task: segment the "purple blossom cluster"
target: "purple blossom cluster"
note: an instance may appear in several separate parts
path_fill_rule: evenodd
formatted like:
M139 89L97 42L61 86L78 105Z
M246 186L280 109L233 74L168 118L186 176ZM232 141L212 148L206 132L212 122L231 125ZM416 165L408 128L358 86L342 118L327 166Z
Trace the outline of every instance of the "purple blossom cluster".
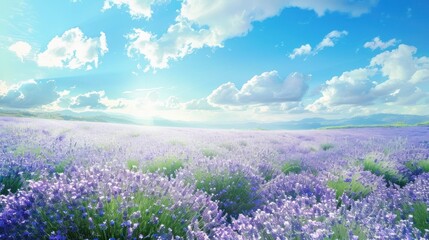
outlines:
M14 118L0 118L0 239L235 239L429 239L429 162L428 127L353 129L294 131L248 131L142 127L138 126Z

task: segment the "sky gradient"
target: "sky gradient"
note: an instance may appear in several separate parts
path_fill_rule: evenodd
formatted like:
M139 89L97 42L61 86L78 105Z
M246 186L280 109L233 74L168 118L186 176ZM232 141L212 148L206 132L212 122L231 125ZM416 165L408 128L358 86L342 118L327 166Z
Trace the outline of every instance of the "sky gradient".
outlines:
M186 121L223 122L259 121L264 122L293 120L311 117L338 118L378 113L389 113L427 115L429 107L429 34L427 30L429 2L422 0L399 1L377 0L275 0L271 1L253 0L182 0L50 0L42 1L17 0L0 2L0 108L36 111L99 111L124 114L146 119L157 118Z

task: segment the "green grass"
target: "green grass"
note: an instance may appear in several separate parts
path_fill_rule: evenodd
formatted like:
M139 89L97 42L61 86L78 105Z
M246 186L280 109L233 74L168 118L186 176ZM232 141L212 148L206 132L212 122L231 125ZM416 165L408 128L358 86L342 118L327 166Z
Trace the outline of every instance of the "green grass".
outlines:
M417 173L425 172L425 173L429 172L429 159L425 160L422 160L414 162L415 161L409 161L405 163L405 167L413 173Z
M218 155L218 154L215 150L206 148L205 148L201 150L202 154L206 157L210 159L212 159Z
M234 149L234 145L230 143L223 143L218 146L226 149L229 151L233 151Z
M127 227L121 226L124 221L124 215L129 216L133 224L138 222L138 226L134 231L132 237L137 239L141 233L144 236L150 236L150 239L155 239L154 233L158 233L162 224L166 229L171 229L174 235L185 237L187 227L192 221L192 219L200 217L199 212L190 208L180 208L172 210L168 208L173 204L172 200L165 196L159 197L149 196L141 192L137 192L129 199L133 199L125 201L121 196L114 198L109 201L104 200L100 206L92 201L83 202L86 206L91 205L96 207L86 207L84 211L77 209L71 212L75 217L71 219L63 218L67 221L59 222L52 218L40 208L40 213L47 226L46 232L49 233L62 229L65 225L69 227L73 226L77 231L67 231L67 239L94 239L95 236L99 239L107 239L111 238L122 239L128 239L127 234ZM57 209L62 209L65 211L57 211L57 214L71 214L64 204L54 208ZM112 225L110 221L114 221Z
M14 193L15 193L23 186L25 181L22 176L21 176L17 174L9 174L11 175L1 176L0 177L0 186L4 186L3 187L0 192L1 195L5 195L9 194L9 192Z
M336 198L338 199L344 194L345 194L349 197L355 200L363 198L370 194L372 190L371 188L365 186L354 178L349 181L345 181L341 178L335 181L332 180L327 183L328 187L334 189L336 192Z
M140 136L140 134L138 133L131 133L130 136L132 138L136 138Z
M73 159L69 157L69 158L66 159L60 162L54 166L54 172L59 174L60 173L64 173L66 169L71 163Z
M429 229L429 218L428 207L425 203L421 202L416 202L418 203L414 203L412 207L413 209L413 214L412 212L413 218L414 226L424 233L425 231L425 229Z
M139 161L134 159L128 159L126 165L128 170L133 171L137 171L137 170L139 167Z
M367 239L365 232L357 225L350 227L348 227L343 224L337 224L332 227L333 234L330 239L335 240L349 239L349 233L350 229L352 230L353 234L353 235L357 236L359 240L363 240Z
M174 156L166 156L164 157L160 157L153 160L143 166L143 172L148 173L148 172L153 173L159 173L169 177L173 177L173 179L176 175L176 171L184 167L184 161Z
M42 152L42 148L38 147L35 147L29 148L25 146L19 145L14 151L14 157L23 156L28 153L31 154L33 154L37 156L40 156Z
M273 179L276 175L276 171L275 170L271 168L266 168L268 169L259 169L259 171L261 175L264 179L267 183L268 182Z
M186 144L186 143L179 140L170 140L169 143L174 146L185 146Z
M320 147L323 151L326 151L333 148L335 146L333 144L327 143L323 143L325 144L321 144Z
M429 159L425 160L422 160L417 163L418 167L422 169L424 173L425 171L426 173L429 172Z
M417 126L429 126L429 121L425 121L427 122L422 122L415 125Z
M281 170L284 174L296 173L297 174L301 172L302 171L302 167L300 162L296 161L289 161L291 162L287 162L282 165Z
M423 202L413 202L415 203L403 205L401 209L397 209L396 208L395 213L397 216L396 221L399 222L402 218L402 220L406 220L411 216L412 216L413 222L414 227L418 228L422 233L425 233L425 229L429 229L429 217L428 206Z
M408 179L407 179L395 170L386 165L386 163L381 162L377 162L370 158L366 158L368 159L365 159L363 164L364 166L364 170L369 171L374 174L378 176L382 176L386 181L388 186L392 183L393 183L400 186L401 187L405 186L408 182Z
M427 122L415 123L417 124L412 124L401 122L392 123L388 124L378 124L358 125L343 125L333 126L323 127L320 129L339 129L358 128L381 128L398 127L402 127L421 126L427 126L429 125L429 121L425 121Z
M0 190L0 195L6 195L10 193L15 193L26 185L26 181L31 179L35 180L39 179L40 175L38 174L31 174L27 172L17 173L19 172L13 172L4 175L0 175L0 186L4 187Z
M212 200L219 201L219 207L231 217L237 217L241 213L245 213L255 207L254 198L255 198L250 181L241 173L213 173L200 171L195 173L194 174L197 189L204 191L212 196Z

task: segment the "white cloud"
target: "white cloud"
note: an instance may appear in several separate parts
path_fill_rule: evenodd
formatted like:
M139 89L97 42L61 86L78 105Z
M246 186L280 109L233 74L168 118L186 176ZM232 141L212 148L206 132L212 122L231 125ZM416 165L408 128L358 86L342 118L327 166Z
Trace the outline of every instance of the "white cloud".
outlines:
M165 109L177 109L181 108L181 105L178 98L174 96L169 96L171 97L168 97L166 101L164 103L162 107Z
M8 89L8 87L5 81L0 80L0 96L3 95L5 95L7 93Z
M345 36L348 35L348 31L343 31L333 30L325 36L319 44L313 49L310 44L306 44L294 49L292 54L289 55L289 58L294 59L298 56L304 55L308 55L312 54L315 55L322 50L327 47L331 47L335 46L335 42L340 38Z
M106 37L102 31L99 38L89 38L85 36L79 28L73 28L63 33L61 36L54 37L49 43L45 51L37 55L37 65L45 67L57 67L62 68L64 67L72 69L86 68L88 70L94 67L98 67L99 61L99 57L108 52Z
M17 57L21 59L22 62L26 56L27 57L30 53L32 48L30 44L26 42L22 41L18 41L11 45L10 45L8 49L16 54Z
M346 31L342 31L334 30L327 34L324 38L317 46L315 51L318 52L322 50L327 47L332 47L335 45L335 41L344 36L348 35L348 32Z
M90 92L73 97L72 102L70 106L70 108L82 109L89 110L95 109L98 110L103 110L108 109L106 105L102 103L102 98L106 96L104 91L93 91L91 92Z
M219 110L220 108L214 106L209 103L208 102L207 98L201 98L199 99L194 99L183 104L185 109L190 110Z
M132 17L137 19L139 18L143 18L150 19L152 15L152 7L154 4L158 4L166 2L168 0L105 0L104 3L102 10L103 11L107 10L115 6L120 7L124 6L128 7L129 11L129 13Z
M176 23L170 26L165 34L159 36L155 36L151 33L140 29L134 29L134 33L130 34L128 37L130 41L128 47L129 55L138 54L144 55L145 59L149 62L148 68L157 69L167 68L170 61L180 59L191 53L196 49L207 47L222 47L225 40L246 35L253 28L252 23L258 21L262 21L268 18L278 15L284 8L293 7L297 7L315 11L320 17L327 12L334 12L334 11L347 13L353 16L358 16L367 12L377 4L378 0L349 1L343 0L322 0L318 1L278 0L272 1L248 0L238 0L234 1L226 0L219 0L215 2L208 0L185 0L182 4L179 15L176 18Z
M372 41L368 42L367 41L364 45L365 48L370 48L371 50L375 50L379 48L379 49L383 50L389 47L394 46L399 42L394 38L389 40L390 41L384 42L378 37L375 37Z
M180 59L189 54L195 49L201 48L205 45L212 47L220 46L220 44L210 41L210 33L206 30L201 30L197 31L184 22L181 22L171 26L165 34L159 38L151 33L144 31L141 29L134 29L134 32L126 36L131 41L127 48L129 57L136 55L144 55L145 58L149 63L145 70L147 72L150 68L155 69L161 69L168 68L169 61Z
M308 110L316 112L321 111L333 111L340 109L344 106L368 106L415 105L427 104L429 101L429 66L429 58L425 56L420 58L415 56L417 50L415 47L402 44L392 51L386 51L377 55L371 59L370 64L366 67L346 72L327 81L321 92L322 96L314 102L306 107ZM380 74L386 79L380 81Z
M53 80L45 81L41 81L29 80L24 82L14 85L7 89L1 89L7 86L0 86L0 106L11 108L30 108L39 107L54 102L60 96L56 90L55 81Z
M100 104L105 106L109 109L121 109L125 108L130 105L133 101L128 99L121 98L115 99L110 99L107 97L101 97L99 101Z
M256 106L255 106L251 109L256 113L278 114L282 114L286 113L293 114L300 114L309 112L305 109L305 107L302 102L284 102L282 103L273 103L268 105Z
M281 102L300 101L303 96L306 92L308 88L307 81L310 78L299 73L293 73L283 80L281 79L276 71L269 72L265 72L260 75L255 76L244 84L240 90L234 85L236 84L230 82L223 84L213 91L207 98L209 103L215 105L240 105L263 104Z
M357 105L365 105L374 100L375 96L370 92L374 85L370 80L370 77L374 76L376 72L374 69L361 68L346 72L339 76L336 76L326 82L326 84L321 92L322 96L313 103L306 107L308 110L316 112L322 110L326 110L326 107L346 104Z
M49 104L45 105L44 105L40 108L45 111L58 111L62 110L66 108L70 105L71 101L70 96L69 98L70 92L69 90L63 90L58 92L57 92L59 97L53 102Z
M305 55L307 55L311 53L312 49L312 48L310 44L306 44L304 45L300 46L302 47L296 48L294 49L292 54L289 55L289 56L291 59L295 59L296 56Z

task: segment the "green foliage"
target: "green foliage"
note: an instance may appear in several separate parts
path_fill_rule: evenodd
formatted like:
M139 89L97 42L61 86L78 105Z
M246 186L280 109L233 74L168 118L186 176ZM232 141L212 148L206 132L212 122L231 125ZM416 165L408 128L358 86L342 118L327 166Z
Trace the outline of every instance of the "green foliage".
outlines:
M396 123L392 123L391 126L394 127L404 127L409 126L411 125L404 122L394 122Z
M412 161L409 161L405 163L405 167L409 170L414 173L427 172L429 172L429 159L425 160L421 160L416 162Z
M415 125L417 126L429 126L429 121L425 121L427 122L422 122Z
M370 158L366 158L368 159L365 159L363 164L364 166L364 170L369 171L374 174L378 176L383 176L383 177L386 181L389 187L391 182L392 183L399 185L401 187L405 186L408 182L408 181L405 177L400 174L395 170L386 165L386 163L378 162Z
M370 194L372 190L371 188L365 186L354 178L349 181L346 181L340 178L341 179L339 179L335 181L332 180L327 183L328 186L336 191L336 198L338 199L344 194L345 194L349 197L355 200L363 198Z
M23 156L28 153L31 154L38 156L40 156L42 152L42 148L38 147L34 147L30 148L25 146L20 145L14 150L14 154L17 158L19 156Z
M183 142L179 140L170 140L169 143L174 146L184 146L187 145Z
M212 173L199 171L194 174L197 189L204 191L212 196L212 200L219 201L219 207L231 217L237 217L241 213L245 213L255 207L255 196L253 193L250 181L245 177L243 173L235 172L237 173Z
M422 169L424 173L425 172L429 172L429 159L425 160L422 160L417 163L418 167Z
M414 203L412 207L413 211L412 216L413 214L413 218L414 226L420 230L421 230L423 234L425 231L425 229L429 229L429 218L428 207L425 203L421 202L416 202L418 203Z
M419 170L419 168L417 164L415 163L417 162L409 161L404 164L407 169L414 173L415 172Z
M65 222L59 222L52 218L40 208L39 210L42 218L46 223L46 232L49 233L62 229L64 225L75 228L76 231L67 231L67 239L92 239L96 237L100 239L108 239L112 238L121 239L128 239L127 227L123 225L124 223L124 216L129 216L132 224L137 223L137 227L133 232L132 238L138 238L140 234L149 237L151 240L156 238L154 234L159 232L162 224L166 230L171 229L174 235L186 237L186 227L191 223L193 219L198 217L199 213L193 209L184 207L173 209L170 208L173 204L172 200L165 196L159 198L138 192L128 199L125 199L120 196L109 200L87 200L83 204L87 206L83 209L73 209L72 213L75 217ZM70 209L66 208L62 202L54 209L61 209L65 211L57 211L57 214L69 214Z
M268 182L273 179L276 175L276 173L274 169L265 169L264 171L260 171L261 174L265 181Z
M54 169L55 173L64 173L66 168L71 164L72 158L68 158L60 162L56 165L55 165Z
M134 159L129 159L126 164L127 165L127 169L131 170L132 171L137 171L137 170L139 167L139 161Z
M325 144L321 144L320 147L323 151L326 151L334 147L334 145L329 143L323 143Z
M337 224L332 227L333 234L330 239L335 240L349 239L349 231L351 230L353 234L353 235L357 236L359 240L362 240L367 239L365 232L357 225L350 227L348 227L343 224Z
M287 175L287 174L294 173L298 174L299 173L302 171L302 167L300 162L296 161L292 161L284 163L281 169L282 172Z
M234 150L234 146L230 143L223 143L218 146L226 149L229 151L230 151Z
M132 138L136 138L140 136L140 134L138 133L134 133L130 134L131 139Z
M176 175L176 171L184 167L184 165L183 160L178 158L174 156L168 156L166 157L159 157L144 165L143 170L143 172L158 173L162 174L169 177L173 177L173 179Z
M14 172L12 171L8 174L4 175L0 175L0 195L6 195L10 193L15 193L26 185L26 181L31 179L36 180L39 178L39 175L35 173L32 174L27 172L20 172L16 171Z
M11 174L4 176L0 176L0 186L4 186L3 187L0 192L1 195L6 195L10 193L8 192L15 193L16 193L23 185L25 181L21 175L17 174Z
M202 149L202 154L206 157L210 159L212 159L218 155L218 154L215 150L206 148Z

